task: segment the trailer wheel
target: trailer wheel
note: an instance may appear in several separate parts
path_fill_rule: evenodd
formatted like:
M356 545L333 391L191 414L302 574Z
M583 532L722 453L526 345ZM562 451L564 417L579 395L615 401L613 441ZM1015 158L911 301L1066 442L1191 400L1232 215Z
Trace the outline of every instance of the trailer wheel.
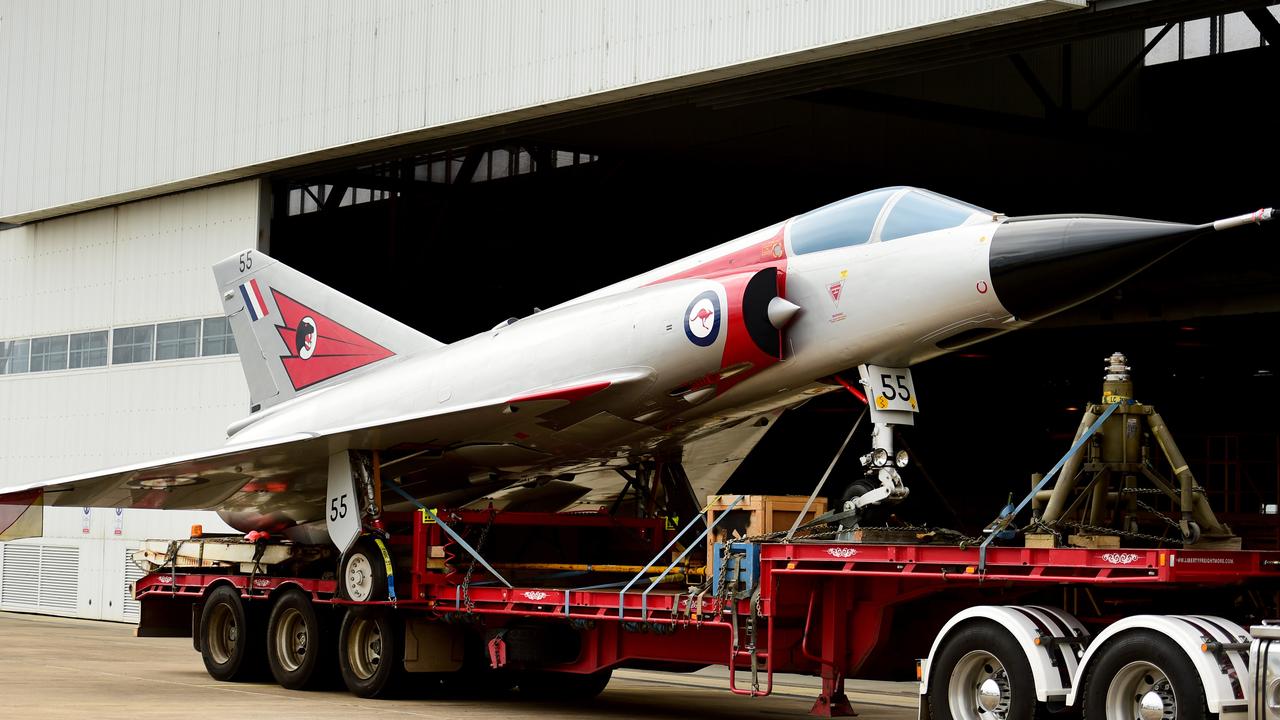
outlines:
M928 696L932 717L938 720L1032 720L1043 715L1043 705L1037 702L1033 675L1025 654L1009 632L995 622L982 621L967 624L946 639L930 665L934 669L930 682Z
M267 657L271 672L278 684L288 689L299 690L313 687L324 675L325 662L330 657L329 648L331 629L323 628L310 598L299 589L289 589L274 602L267 628Z
M387 599L387 563L383 556L382 551L371 537L362 537L342 556L340 563L337 588L339 597L349 600L360 601L379 601Z
M248 611L235 588L227 585L219 585L206 598L200 616L199 626L201 655L208 673L214 680L240 682L258 679L261 674L260 642L254 642L261 639L254 613Z
M612 668L586 674L542 671L533 671L522 674L518 682L520 692L529 697L541 700L586 700L598 696L606 687L611 680Z
M1085 717L1109 720L1147 720L1151 718L1176 718L1180 720L1203 720L1209 717L1204 690L1197 673L1186 653L1164 634L1147 630L1137 630L1119 636L1101 650L1087 676L1083 690Z
M402 659L403 631L398 619L388 612L380 610L360 613L345 612L339 631L339 666L343 681L352 693L363 698L391 697L398 689L404 672Z

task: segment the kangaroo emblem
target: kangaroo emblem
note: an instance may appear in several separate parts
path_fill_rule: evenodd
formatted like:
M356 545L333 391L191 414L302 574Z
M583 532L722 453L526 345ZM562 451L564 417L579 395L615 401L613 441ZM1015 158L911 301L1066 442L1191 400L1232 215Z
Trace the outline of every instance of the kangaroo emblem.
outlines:
M715 291L707 290L694 297L686 309L684 317L684 330L687 338L693 343L701 347L707 347L713 344L718 336L721 323L719 298Z

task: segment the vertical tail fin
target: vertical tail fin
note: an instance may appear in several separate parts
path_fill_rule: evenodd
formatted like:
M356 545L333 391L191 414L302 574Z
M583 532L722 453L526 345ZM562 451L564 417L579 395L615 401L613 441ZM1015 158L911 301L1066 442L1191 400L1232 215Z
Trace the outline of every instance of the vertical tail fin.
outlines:
M247 249L215 264L213 268L225 312L234 336L250 392L251 410L255 412L316 388L340 382L351 372L396 357L443 346L439 342L295 270L257 250Z

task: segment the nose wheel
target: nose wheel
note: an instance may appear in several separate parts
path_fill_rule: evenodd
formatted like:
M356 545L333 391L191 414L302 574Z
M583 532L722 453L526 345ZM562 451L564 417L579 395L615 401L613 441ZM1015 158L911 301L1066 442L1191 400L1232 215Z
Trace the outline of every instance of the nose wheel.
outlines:
M883 515L885 505L898 503L910 493L897 470L907 464L907 454L902 450L895 456L892 452L892 440L891 429L887 426L878 425L873 431L873 449L861 458L865 474L849 484L840 499L839 509L843 517L839 520L843 529L854 529L872 516Z
M839 522L842 529L850 530L855 529L865 522L872 522L871 517L875 512L875 505L859 503L859 499L876 489L878 484L871 478L864 477L851 482L842 494L838 508L844 516Z

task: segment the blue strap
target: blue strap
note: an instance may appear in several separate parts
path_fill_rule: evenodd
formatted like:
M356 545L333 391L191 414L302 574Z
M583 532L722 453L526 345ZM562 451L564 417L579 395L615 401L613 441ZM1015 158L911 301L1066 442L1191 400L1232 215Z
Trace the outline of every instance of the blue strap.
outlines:
M388 487L403 497L423 512L427 514L444 530L447 535L461 546L478 562L497 579L510 589L514 586L509 582L495 569L469 544L456 532L446 524L432 511L393 482L383 482L384 486Z
M1037 493L1048 484L1071 457L1075 455L1088 440L1117 409L1121 403L1114 403L1109 405L1101 415L1058 461L1053 467L1030 492L1006 517L1010 523L1026 505L1030 503ZM987 547L995 538L998 531L1003 528L998 523L979 546L979 574L985 573Z

